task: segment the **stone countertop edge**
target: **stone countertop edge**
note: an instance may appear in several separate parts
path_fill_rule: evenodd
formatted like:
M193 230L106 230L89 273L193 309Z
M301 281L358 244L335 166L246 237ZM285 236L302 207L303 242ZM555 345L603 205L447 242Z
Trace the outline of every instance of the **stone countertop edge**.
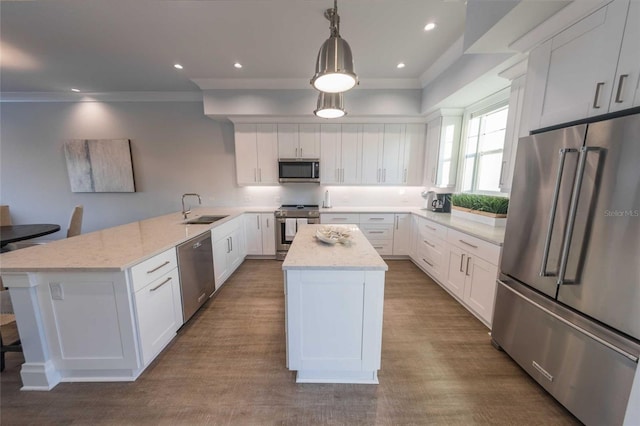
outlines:
M44 244L4 253L0 257L0 271L4 273L47 272L115 272L123 271L195 237L233 220L249 210L242 208L227 208L203 207L194 210L188 217L192 219L204 215L228 215L228 217L210 224L184 224L181 212L169 214L87 233L71 238L57 240Z
M299 229L293 241L282 266L282 270L357 270L384 271L388 270L388 266L364 235L355 225L307 225ZM336 244L332 245L324 243L316 239L315 235L318 228L324 226L347 227L351 233L351 241L349 245Z

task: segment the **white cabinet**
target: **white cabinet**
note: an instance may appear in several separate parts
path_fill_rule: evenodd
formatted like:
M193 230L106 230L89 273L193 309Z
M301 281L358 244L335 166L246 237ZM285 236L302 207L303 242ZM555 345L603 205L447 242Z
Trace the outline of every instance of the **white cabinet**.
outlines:
M239 185L254 185L267 184L272 185L278 183L278 149L276 128L276 124L235 124L235 146L236 168L237 180Z
M138 336L142 359L144 366L148 365L172 339L183 322L183 317L180 284L178 272L176 250L172 248L145 261L131 268L132 285L134 293L136 315L138 326Z
M244 221L242 216L241 216L212 229L214 267L215 288L217 291L226 280L237 268L242 262L246 253L244 245Z
M462 124L462 112L457 110L451 111L446 111L442 110L431 116L427 123L425 159L426 170L424 178L424 186L429 187L455 188L456 184L457 168L458 157Z
M274 213L246 213L244 216L246 251L246 255L269 256L275 256L275 234Z
M183 322L181 299L181 292L177 267L161 277L149 283L135 293L136 312L138 321L138 328L142 359L144 366L148 365L172 339Z
M638 41L638 27L640 23L638 5L634 1L629 9L629 0L616 0L578 22L530 52L526 96L530 105L530 122L533 129L604 114L610 111L632 107L637 101L638 72L640 68Z
M415 223L415 247L412 253L412 258L416 264L434 279L440 282L445 282L447 276L446 269L446 259L448 247L446 243L446 238L447 228L439 224L434 223L422 217L417 217Z
M418 185L422 183L424 152L424 125L416 124L388 124L380 125L371 124L362 126L362 184L397 184Z
M320 158L320 124L277 124L278 156L281 159L316 159Z
M446 288L457 297L480 319L490 327L492 319L495 297L496 283L500 253L500 247L450 228L447 232L447 241L449 245L448 268L448 275L444 283Z
M360 183L360 169L362 146L362 126L355 124L323 124L321 127L321 173L320 175L322 184L356 184Z
M426 126L423 124L407 124L406 127L403 149L403 161L404 165L402 173L402 183L411 186L419 186L423 185L424 175L425 141Z
M412 214L403 213L401 214L395 214L394 220L393 241L393 255L400 255L405 256L410 254L411 246Z
M377 184L382 182L381 178L383 143L383 137L384 125L380 124L364 124L362 130L362 177L361 182L364 184Z
M320 216L321 224L354 224L359 225L360 221L360 215L356 213L322 213Z

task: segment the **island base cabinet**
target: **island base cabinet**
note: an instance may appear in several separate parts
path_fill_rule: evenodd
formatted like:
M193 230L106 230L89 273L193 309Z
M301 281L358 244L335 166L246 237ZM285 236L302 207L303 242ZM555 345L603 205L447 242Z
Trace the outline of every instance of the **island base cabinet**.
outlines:
M287 362L289 370L297 370L297 383L378 383L377 372L380 367L385 271L311 270L286 270L285 275Z

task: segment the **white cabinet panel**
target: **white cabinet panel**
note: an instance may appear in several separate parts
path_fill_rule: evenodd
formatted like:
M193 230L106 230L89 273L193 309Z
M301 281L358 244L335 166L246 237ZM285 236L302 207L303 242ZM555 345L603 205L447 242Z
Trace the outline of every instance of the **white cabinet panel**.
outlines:
M382 182L382 164L381 160L383 147L383 135L384 125L378 124L363 124L362 143L363 147L362 152L362 178L361 180L363 184L377 184Z
M276 255L276 240L275 219L273 213L263 213L259 216L261 216L262 249L262 255Z
M427 128L425 157L426 170L424 180L424 186L431 187L455 188L456 183L458 156L462 123L462 116L452 113L446 112L447 115L440 115L430 120L427 124ZM446 114L441 111L440 114Z
M320 159L320 124L299 124L299 150L298 157L308 159Z
M257 162L259 184L278 184L278 157L277 148L276 125L272 124L258 124L256 130Z
M298 158L299 141L298 126L297 124L278 123L277 128L278 154L279 159L293 159Z
M341 163L341 129L340 124L321 124L321 172L320 174L321 184L337 184L341 182L340 176L342 164Z
M610 111L616 111L637 106L640 106L640 2L636 1L631 1L629 7L617 69L614 81L614 90L610 104Z
M389 184L401 184L403 181L404 161L403 152L403 142L405 130L405 126L400 124L384 124L382 159L382 183Z
M247 255L262 255L263 250L261 215L260 213L245 213L244 218L245 233L246 249Z
M236 170L238 185L278 184L277 155L277 145L276 128L274 124L235 124L235 146Z
M215 288L217 291L226 280L237 268L242 262L246 253L245 244L244 242L245 238L244 234L245 222L244 216L241 216L218 227L213 228L212 234L214 267Z
M448 272L447 277L444 283L447 288L455 295L462 299L464 295L465 278L466 274L465 273L466 267L465 263L466 253L462 250L455 246L450 246L448 260Z
M341 129L341 148L340 152L341 156L341 183L346 184L358 184L361 180L361 163L362 141L362 125L342 124Z
M490 324L492 320L493 309L495 300L496 285L496 281L498 274L498 267L477 257L471 257L469 261L468 271L465 284L465 290L464 299L468 306L486 322Z
M402 183L407 185L416 186L422 185L424 177L425 138L426 126L423 124L407 124L406 129L404 143L404 168L402 171Z
M395 223L393 233L393 255L410 255L411 243L412 215L410 214L395 214Z

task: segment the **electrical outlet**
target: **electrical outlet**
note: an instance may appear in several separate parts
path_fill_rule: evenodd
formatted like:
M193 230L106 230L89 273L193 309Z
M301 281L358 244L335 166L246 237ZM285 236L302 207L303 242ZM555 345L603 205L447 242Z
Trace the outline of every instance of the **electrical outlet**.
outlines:
M50 284L51 294L52 300L63 300L64 298L64 294L63 289L61 283L52 283Z

